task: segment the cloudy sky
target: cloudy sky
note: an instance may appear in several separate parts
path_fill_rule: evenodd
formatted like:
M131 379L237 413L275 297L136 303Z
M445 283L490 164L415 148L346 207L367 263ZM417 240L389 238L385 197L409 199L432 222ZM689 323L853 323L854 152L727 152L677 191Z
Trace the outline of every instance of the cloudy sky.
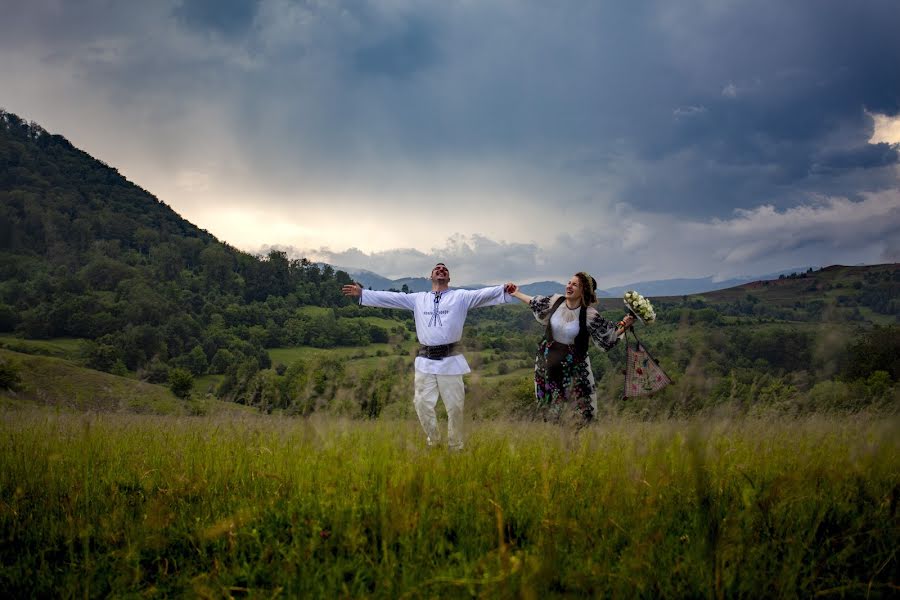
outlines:
M0 106L65 137L165 201L186 218L239 248L254 251L269 245L337 265L369 269L390 277L426 274L437 259L449 263L455 283L566 279L574 270L591 270L603 288L646 279L760 274L797 266L900 262L900 4L895 0L646 0L631 1L397 0L4 0L0 33Z

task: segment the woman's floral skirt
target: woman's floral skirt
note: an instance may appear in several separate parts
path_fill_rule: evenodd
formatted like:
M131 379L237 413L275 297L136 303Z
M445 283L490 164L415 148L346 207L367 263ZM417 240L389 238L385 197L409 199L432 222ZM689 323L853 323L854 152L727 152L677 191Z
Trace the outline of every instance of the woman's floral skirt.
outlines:
M538 406L544 413L545 419L558 420L563 410L569 408L574 410L587 422L593 418L592 395L594 391L588 356L577 357L574 346L548 341L544 338L541 342L535 361L535 393Z

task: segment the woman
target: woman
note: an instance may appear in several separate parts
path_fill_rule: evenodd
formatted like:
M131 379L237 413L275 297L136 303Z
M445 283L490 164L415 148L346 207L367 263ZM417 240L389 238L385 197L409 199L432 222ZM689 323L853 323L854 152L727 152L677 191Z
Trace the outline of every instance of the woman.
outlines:
M508 285L509 293L530 306L537 320L547 327L535 360L535 393L538 405L557 420L565 405L571 405L586 423L592 419L596 408L596 394L595 383L588 356L589 339L604 351L612 348L635 319L628 314L618 324L605 320L592 305L596 302L596 280L584 271L574 275L565 287L565 295L539 296L532 297L520 292L515 285Z

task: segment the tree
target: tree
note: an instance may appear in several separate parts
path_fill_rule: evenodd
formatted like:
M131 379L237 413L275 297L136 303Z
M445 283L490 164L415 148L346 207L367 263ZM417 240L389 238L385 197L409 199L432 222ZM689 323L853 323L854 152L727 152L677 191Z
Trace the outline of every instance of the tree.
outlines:
M198 376L205 374L208 369L208 362L202 347L200 345L196 345L186 356L184 363L184 365L193 375Z
M150 361L147 366L140 374L141 378L149 383L160 384L168 382L169 368L158 356L154 356Z
M171 391L178 397L184 399L189 397L193 388L194 380L190 372L181 368L174 368L169 371L168 381Z
M171 243L167 242L155 246L150 249L151 262L154 266L158 276L165 280L174 279L180 272L184 265L182 257L177 247Z
M204 271L209 279L218 283L220 286L228 281L232 270L234 261L232 255L227 252L224 246L212 244L204 249L200 254L200 262Z
M18 317L14 308L5 304L0 304L0 332L10 332L14 330L18 322Z
M216 351L210 364L208 369L210 373L217 374L225 373L228 368L234 360L234 356L227 348L221 348Z
M107 372L111 372L118 362L122 358L120 350L115 346L112 336L106 335L96 341L83 341L79 353L85 361L86 365L90 368Z
M887 372L894 381L900 380L900 326L894 325L885 327L876 327L870 331L862 332L848 349L847 358L843 371L845 376L849 379L864 379L878 371Z

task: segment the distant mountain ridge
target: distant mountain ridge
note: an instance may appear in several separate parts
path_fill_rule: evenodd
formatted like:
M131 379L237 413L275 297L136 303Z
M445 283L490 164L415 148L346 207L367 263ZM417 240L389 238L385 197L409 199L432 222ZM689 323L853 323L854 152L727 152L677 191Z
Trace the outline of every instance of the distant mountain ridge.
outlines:
M761 275L737 277L717 281L711 276L700 278L680 278L634 282L626 285L597 290L598 297L618 297L628 290L636 290L647 297L688 295L725 289L756 281L779 279L778 276L805 272L812 267L789 269ZM410 292L431 291L431 281L423 277L409 277L397 279L390 279L368 270L345 267L333 266L334 269L347 272L353 279L367 288L377 290L402 289L405 284ZM550 295L563 292L566 283L550 281L541 281L521 285L520 289L525 293L531 295ZM485 284L467 284L453 287L468 289L478 289Z
M407 277L396 279L391 279L380 275L369 270L331 265L335 270L343 271L349 274L352 279L367 288L375 290L402 290L405 284L409 292L431 291L431 282L428 278L422 277ZM452 287L467 289L475 289L486 286L482 284L468 284L459 286L453 285Z
M605 289L608 296L620 296L629 290L636 290L645 296L667 296L688 295L720 290L738 286L751 282L777 279L782 275L807 272L810 268L814 270L818 267L805 267L781 270L777 272L759 275L736 277L717 281L711 276L700 278L682 278L636 282Z

